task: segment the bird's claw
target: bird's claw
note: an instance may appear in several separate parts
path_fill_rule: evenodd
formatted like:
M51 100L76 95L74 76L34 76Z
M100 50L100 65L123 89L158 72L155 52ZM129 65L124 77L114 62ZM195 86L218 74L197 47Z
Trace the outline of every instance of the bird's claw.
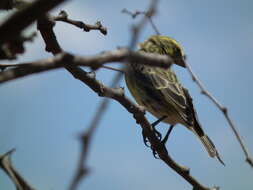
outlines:
M156 133L155 134L159 141L161 141L162 137L161 133L157 130L155 128L152 130Z
M147 136L145 134L144 129L142 132L143 139L143 143L144 141L145 146L149 147L151 146L147 143L149 142ZM153 130L155 134L159 141L161 141L162 137L161 133L154 128L153 129Z
M146 135L145 134L144 130L142 130L142 133L143 141L145 145L145 146L149 147L151 146L147 143L149 142Z
M159 159L159 157L157 157L158 154L156 150L152 147L151 147L153 155L155 159Z

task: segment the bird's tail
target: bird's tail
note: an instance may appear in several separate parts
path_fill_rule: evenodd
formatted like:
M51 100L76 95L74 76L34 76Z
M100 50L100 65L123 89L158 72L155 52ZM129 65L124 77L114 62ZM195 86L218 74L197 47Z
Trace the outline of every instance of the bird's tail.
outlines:
M185 88L184 91L189 105L190 107L190 113L192 113L193 121L193 123L189 124L188 125L190 130L194 132L194 133L200 140L204 146L211 158L212 157L217 157L218 160L224 165L225 165L221 158L220 157L218 152L214 144L211 140L204 132L198 120L196 111L195 110L192 103L192 99L189 94L187 90Z
M194 127L192 130L200 140L204 146L210 157L217 157L218 160L224 165L225 165L221 158L220 157L218 152L214 144L208 136L204 134L198 134L198 132L194 130Z

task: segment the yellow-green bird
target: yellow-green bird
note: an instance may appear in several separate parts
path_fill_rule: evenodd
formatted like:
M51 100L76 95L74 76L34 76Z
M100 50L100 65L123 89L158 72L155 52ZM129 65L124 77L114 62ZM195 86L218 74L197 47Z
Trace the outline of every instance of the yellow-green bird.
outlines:
M177 124L181 124L193 132L200 140L211 157L217 157L222 164L224 164L220 158L218 152L209 137L204 132L197 118L197 115L193 106L191 98L187 90L181 85L172 69L165 69L158 67L154 67L136 63L130 63L125 72L125 78L127 86L135 99L139 105L144 106L146 110L159 119L173 126ZM167 36L155 35L140 44L139 52L155 53L160 54L169 55L176 64L183 65L185 57L181 45L173 39Z

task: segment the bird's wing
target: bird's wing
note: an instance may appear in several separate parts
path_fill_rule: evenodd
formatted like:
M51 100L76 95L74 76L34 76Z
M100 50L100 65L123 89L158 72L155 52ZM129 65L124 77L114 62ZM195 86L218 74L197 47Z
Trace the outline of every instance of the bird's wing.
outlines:
M174 109L172 110L178 114L178 115L187 125L192 126L194 121L194 112L193 107L189 104L189 100L187 96L184 89L178 81L176 76L174 72L170 70L166 70L158 68L155 68L149 69L148 68L141 71L143 72L138 72L138 78L141 80L138 80L139 85L142 85L152 98L156 100L156 101L160 101L163 106L167 106L168 109Z

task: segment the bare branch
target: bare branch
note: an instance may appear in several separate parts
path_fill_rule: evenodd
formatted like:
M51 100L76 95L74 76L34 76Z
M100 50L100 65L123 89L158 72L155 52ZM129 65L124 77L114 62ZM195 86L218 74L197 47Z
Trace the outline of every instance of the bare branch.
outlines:
M247 161L252 168L253 166L253 160L250 156L246 146L235 125L228 113L228 109L219 102L215 97L211 95L209 91L205 88L203 84L192 70L189 64L186 64L186 67L189 72L191 76L193 81L197 84L200 89L202 94L208 97L218 108L224 115L230 127L234 133L244 153L246 158L246 163Z
M58 16L53 17L53 20L58 21L60 21L68 23L73 25L84 30L84 31L88 32L92 30L98 30L104 35L108 34L107 33L107 28L102 25L100 21L98 21L94 24L96 25L85 24L84 22L80 21L73 20L68 18L68 13L67 15L66 11L62 10L59 14Z
M97 69L101 67L105 64L115 62L133 62L145 64L151 66L155 66L167 68L173 63L170 57L165 55L160 55L141 52L133 52L129 53L130 51L126 49L118 49L111 51L106 52L93 56L75 56L71 54L66 53L62 53L52 58L45 59L34 62L11 65L9 63L8 65L0 64L0 69L4 69L7 67L16 66L16 68L9 69L0 73L0 83L6 82L12 80L32 74L63 67L67 64L74 66L85 66L89 67L93 69ZM48 43L46 47L47 49L56 53L61 51L61 47L56 44L52 44ZM49 35L44 35L46 39Z
M30 185L26 182L26 181L13 166L10 159L10 155L16 150L14 148L3 155L0 155L0 168L9 176L11 180L15 185L17 190L36 190Z

